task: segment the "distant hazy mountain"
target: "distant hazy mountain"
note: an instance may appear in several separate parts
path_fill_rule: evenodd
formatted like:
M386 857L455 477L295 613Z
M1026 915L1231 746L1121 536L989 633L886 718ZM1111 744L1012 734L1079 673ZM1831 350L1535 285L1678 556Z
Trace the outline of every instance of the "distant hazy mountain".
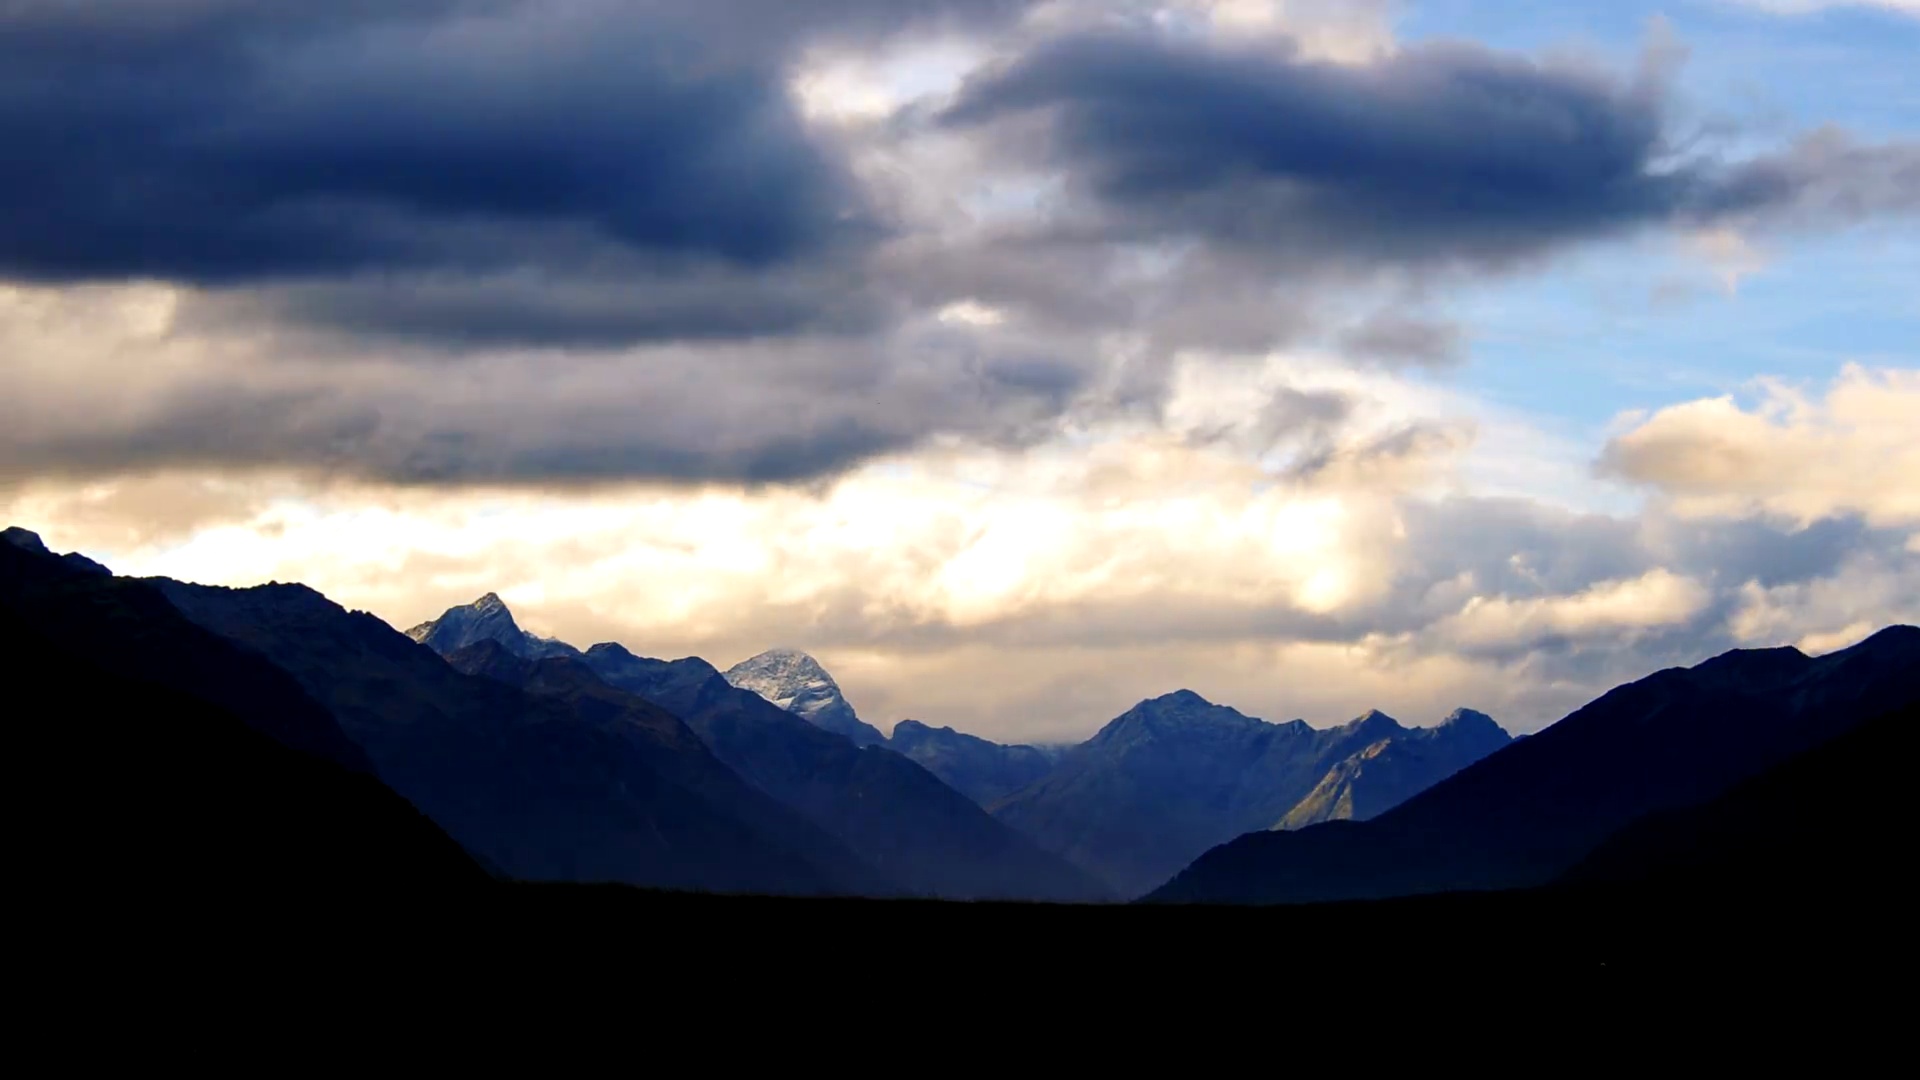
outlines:
M1039 848L919 765L881 746L858 747L849 739L811 724L752 691L733 686L714 667L694 657L670 662L638 657L617 644L598 644L584 654L593 671L612 686L644 697L684 719L726 764L776 798L808 815L891 879L918 893L942 897L1065 900L1110 898L1110 894L1093 877Z
M496 641L515 654L532 660L555 656L580 656L579 650L558 640L536 636L520 628L504 602L491 592L470 604L449 608L440 618L415 626L407 632L407 636L444 655L483 640Z
M1470 709L1458 709L1436 727L1400 730L1378 740L1331 767L1314 789L1284 816L1275 828L1296 829L1331 820L1364 820L1378 815L1509 744L1511 737L1487 715Z
M772 649L741 662L724 672L724 678L733 686L748 690L826 730L845 736L859 746L882 745L888 740L879 730L860 720L834 680L819 663L806 653L789 649Z
M950 727L933 728L913 720L905 720L896 725L887 746L922 765L952 787L987 807L1047 776L1063 752L1024 745L1004 745L954 730Z
M1369 822L1332 822L1307 829L1246 835L1209 852L1150 898L1165 901L1268 903L1380 897L1465 889L1496 889L1544 884L1572 868L1612 834L1644 816L1705 803L1739 783L1880 714L1920 701L1920 629L1900 625L1883 631L1851 648L1813 659L1792 648L1733 651L1689 669L1669 669L1615 689L1555 724L1462 771Z
M1377 710L1343 726L1319 731L1300 720L1278 725L1255 719L1184 690L1140 703L1064 756L1047 777L993 807L995 815L1100 876L1126 895L1138 895L1163 882L1206 850L1241 834L1271 828L1312 793L1333 767L1382 742L1413 738L1437 747L1460 740L1462 757L1486 740L1477 723L1456 724L1452 730L1417 736ZM1363 784L1368 800L1391 784Z
M8 726L12 797L34 824L17 831L10 860L20 891L94 889L92 901L137 892L122 916L135 916L166 895L217 898L220 904L255 903L264 894L307 902L345 892L394 906L442 889L472 890L488 884L488 874L412 805L378 781L368 758L293 678L263 659L191 623L150 584L118 577L81 556L55 556L30 532L13 528L0 535L0 660L16 693Z
M724 768L683 724L652 709L589 713L556 696L525 692L494 680L466 675L370 614L348 611L299 584L227 590L161 580L157 585L191 620L274 661L326 707L386 780L465 846L511 877L536 881L603 881L708 891L768 893L857 892L869 882L843 877L843 856L789 845L793 830L768 825L773 810ZM477 621L500 634L513 623L504 611L486 610ZM499 640L476 632L476 641Z

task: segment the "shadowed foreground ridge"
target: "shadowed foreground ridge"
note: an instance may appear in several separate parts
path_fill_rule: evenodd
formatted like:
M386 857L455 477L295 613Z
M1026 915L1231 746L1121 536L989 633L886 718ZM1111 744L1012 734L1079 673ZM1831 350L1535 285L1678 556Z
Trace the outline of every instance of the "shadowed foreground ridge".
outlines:
M1614 833L1644 816L1706 803L1736 785L1873 718L1920 702L1920 629L1897 625L1843 651L1812 659L1793 649L1739 650L1686 669L1670 669L1615 689L1542 732L1512 745L1370 822L1333 822L1302 830L1246 835L1208 853L1150 897L1161 902L1292 903L1543 885L1567 872Z
M137 885L152 903L170 892L195 897L204 910L222 911L260 894L311 899L345 892L380 895L388 905L447 890L470 893L490 887L490 876L419 811L376 779L366 758L296 682L270 664L190 624L150 585L115 577L10 538L0 544L0 649L14 686L34 686L40 706L10 727L17 793L39 820L22 834L16 867L24 877L71 887L87 883Z

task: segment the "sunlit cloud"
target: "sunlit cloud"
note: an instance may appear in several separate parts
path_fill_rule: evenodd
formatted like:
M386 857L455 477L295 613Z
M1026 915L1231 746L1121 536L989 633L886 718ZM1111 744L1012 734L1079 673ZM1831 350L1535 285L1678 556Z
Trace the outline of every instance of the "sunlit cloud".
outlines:
M1611 440L1603 464L1610 473L1647 485L1667 496L1678 513L1697 515L1780 514L1803 523L1834 514L1857 513L1880 525L1920 525L1920 447L1915 418L1920 415L1920 371L1847 365L1821 395L1773 379L1760 382L1757 403L1745 408L1729 395L1662 408Z
M432 34L443 5L260 7L248 19L201 19L229 5L190 5L157 24L127 1L75 21L56 4L30 8L42 38L0 37L8 88L44 103L94 64L106 89L72 114L0 110L43 169L13 178L0 226L0 514L124 571L232 585L298 580L402 628L494 591L536 632L727 664L776 644L816 652L874 724L911 717L1004 738L1079 738L1143 697L1186 686L1260 716L1334 722L1376 706L1418 723L1466 704L1532 730L1617 682L1739 644L1833 648L1884 622L1920 618L1920 386L1910 368L1851 366L1825 387L1763 380L1741 395L1620 384L1463 318L1462 296L1545 275L1579 252L1618 260L1626 232L1680 246L1741 310L1794 270L1796 232L1903 221L1916 210L1913 139L1820 126L1724 158L1675 119L1681 43L1662 28L1623 65L1395 36L1400 3L1320 0L1105 0L648 3L516 4ZM231 140L182 160L181 132L206 132L211 109ZM1771 368L1792 373L1841 358L1824 340ZM1632 348L1641 292L1606 313ZM340 205L310 187L330 176L356 196Z

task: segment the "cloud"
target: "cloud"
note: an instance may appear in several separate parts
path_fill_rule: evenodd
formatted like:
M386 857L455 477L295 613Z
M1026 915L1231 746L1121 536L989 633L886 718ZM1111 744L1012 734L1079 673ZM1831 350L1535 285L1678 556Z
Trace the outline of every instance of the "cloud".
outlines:
M1449 493L1478 450L1471 441L1402 439L1397 432L1479 428L1448 394L1411 395L1400 376L1279 357L1250 373L1243 360L1186 358L1172 372L1167 408L1154 420L1118 417L1011 449L953 441L884 455L811 488L627 483L597 489L416 486L263 467L250 474L183 466L77 484L38 477L0 495L0 514L122 570L233 584L299 579L403 627L495 590L536 630L583 643L617 639L644 653L732 662L782 640L817 652L876 723L911 716L1006 738L1082 737L1139 699L1185 685L1259 715L1334 722L1376 705L1420 720L1473 704L1520 728L1539 727L1614 684L1740 645L1834 642L1857 626L1920 618L1920 570L1905 529L1843 514L1803 528L1771 519L1576 512L1525 499Z
M1920 415L1920 371L1869 368L1849 364L1819 398L1774 380L1760 383L1761 400L1749 410L1727 395L1663 408L1609 442L1600 461L1603 472L1646 485L1668 497L1678 512L1695 515L1779 514L1802 524L1837 515L1858 514L1873 525L1920 526L1920 443L1913 418Z
M174 468L287 469L408 484L582 484L644 479L762 483L810 481L937 435L1008 446L1024 445L1051 431L1094 371L1097 359L1008 331L919 320L887 335L853 341L798 338L775 342L681 343L617 350L489 350L448 362L391 348L363 356L348 342L311 338L263 325L195 325L179 290L162 285L74 289L0 287L0 350L18 359L0 370L0 477L95 477Z
M1645 629L1685 623L1709 604L1710 594L1700 583L1658 567L1636 578L1597 583L1570 596L1533 597L1521 600L1475 596L1456 614L1443 621L1437 629L1447 638L1466 648L1502 647L1529 650L1555 638L1617 637Z
M1389 311L1351 328L1340 339L1342 352L1359 360L1394 365L1410 364L1436 368L1456 365L1464 359L1463 334L1460 327L1453 323L1419 318L1403 312Z
M195 0L74 4L35 0L0 21L0 135L44 173L0 178L0 514L123 570L237 584L298 579L404 626L496 590L538 631L727 663L784 640L817 651L876 723L910 716L1013 739L1082 736L1138 699L1185 685L1259 715L1333 722L1375 705L1416 720L1469 704L1531 729L1616 683L1744 643L1829 647L1870 625L1920 618L1910 373L1852 369L1821 395L1763 383L1761 403L1692 402L1623 419L1595 477L1593 442L1470 396L1456 376L1483 331L1448 305L1462 279L1647 228L1687 237L1730 283L1791 251L1783 234L1914 210L1913 148L1826 131L1733 155L1678 129L1667 91L1679 50L1658 39L1630 75L1474 47L1395 42L1392 4L1209 0L1044 1L345 0L326 5Z
M1787 221L1828 223L1920 209L1914 181L1920 146L1857 143L1837 132L1815 133L1783 151L1737 160L1681 155L1665 107L1673 51L1656 43L1630 80L1567 64L1543 63L1465 43L1414 43L1362 64L1328 63L1282 52L1193 43L1168 35L1106 33L1062 37L972 79L944 119L958 128L998 127L1009 145L1067 176L1097 213L1083 226L1130 238L1186 236L1293 266L1499 267L1567 245L1645 226Z
M860 0L804 5L744 0L695 5L647 0L422 0L314 5L207 0L118 0L81 6L39 1L9 5L0 36L0 141L31 167L0 176L0 278L39 283L157 281L216 290L271 290L238 300L286 320L470 347L475 341L568 344L755 337L811 330L859 333L880 317L859 262L889 230L833 145L808 127L787 90L788 53L819 40L861 39L921 24L981 25L1017 14L1024 4L991 0L890 4Z
M1875 8L1908 15L1920 16L1920 0L1734 0L1735 3L1784 15L1802 15L1847 8Z
M494 268L558 257L587 262L644 252L757 266L833 243L858 213L857 196L793 116L781 89L763 70L690 61L669 26L538 15L521 5L433 5L337 23L294 14L276 25L241 17L134 35L125 21L94 23L53 15L12 17L0 42L0 63L10 71L0 139L43 167L7 174L0 269L49 281L139 276L208 284L370 269Z

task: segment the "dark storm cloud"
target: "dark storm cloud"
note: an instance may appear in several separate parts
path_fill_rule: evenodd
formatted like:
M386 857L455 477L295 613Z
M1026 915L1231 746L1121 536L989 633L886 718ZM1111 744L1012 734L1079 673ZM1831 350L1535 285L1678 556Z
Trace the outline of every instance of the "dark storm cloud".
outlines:
M1220 246L1263 252L1271 259L1417 265L1490 265L1650 223L1706 223L1731 217L1793 212L1828 218L1913 209L1914 148L1815 140L1778 155L1735 164L1676 159L1664 109L1665 65L1651 61L1630 81L1540 63L1467 44L1418 44L1367 65L1347 65L1181 44L1167 37L1096 35L1057 40L971 82L943 119L960 129L1039 116L1046 122L1040 152L1077 181L1105 213L1101 224L1115 238L1196 235Z
M1398 313L1389 312L1358 325L1341 336L1339 343L1345 355L1388 367L1412 365L1434 368L1455 366L1464 359L1463 333L1458 325L1450 322L1429 320Z
M745 276L709 266L694 266L677 275L654 263L631 276L556 283L550 276L533 273L423 277L397 282L387 275L370 274L259 288L197 299L191 306L194 319L206 326L247 319L323 326L355 337L457 350L511 347L615 348L638 341L720 341L805 334L854 335L881 329L887 312L880 298L864 288L849 267L822 265Z
M700 258L751 268L807 256L862 235L858 191L799 125L774 71L701 59L700 49L665 24L542 16L533 7L403 3L388 13L354 5L325 17L274 6L170 5L178 20L148 28L132 4L88 17L32 4L0 26L0 142L17 165L0 174L0 274L50 281L142 277L218 285L376 269L494 270L532 260L557 260L572 273L637 252Z
M763 341L704 341L630 349L496 349L449 363L432 361L443 354L396 341L366 357L342 353L333 339L272 332L254 341L196 337L193 327L176 324L159 343L91 338L82 324L107 315L77 298L63 298L47 319L69 335L63 365L0 367L0 481L38 476L109 476L178 468L282 469L405 484L566 486L643 479L682 482L788 483L834 477L877 455L912 448L934 432L1016 450L1046 438L1091 369L1089 360L1013 334L968 334L920 326L856 341L800 337ZM11 344L0 322L0 355Z

